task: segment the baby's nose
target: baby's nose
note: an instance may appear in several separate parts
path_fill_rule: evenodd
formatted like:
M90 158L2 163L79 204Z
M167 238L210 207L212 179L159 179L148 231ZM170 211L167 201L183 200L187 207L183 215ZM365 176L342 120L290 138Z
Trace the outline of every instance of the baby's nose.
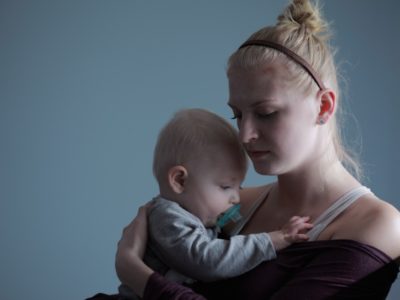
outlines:
M240 202L239 193L234 193L236 194L232 196L231 199L231 203L234 204L238 204Z

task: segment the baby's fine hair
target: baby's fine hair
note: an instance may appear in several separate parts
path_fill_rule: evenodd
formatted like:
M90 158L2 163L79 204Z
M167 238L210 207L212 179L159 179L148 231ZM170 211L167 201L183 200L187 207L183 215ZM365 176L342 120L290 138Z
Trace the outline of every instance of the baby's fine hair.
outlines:
M165 180L168 171L172 166L180 165L187 167L190 165L202 166L209 163L206 167L212 168L212 162L217 155L218 159L231 155L237 163L239 168L245 173L247 169L247 159L245 151L241 143L236 129L220 116L206 110L194 108L195 109L186 109L178 111L164 127L159 134L154 153L153 166L153 173L158 182Z
M334 60L335 50L329 43L331 32L328 24L322 17L318 1L304 0L292 0L277 20L275 25L262 28L250 36L247 40L265 40L280 44L294 52L307 61L323 84L336 92L336 108L340 108L338 102L340 93L337 72ZM309 93L318 89L316 83L300 64L281 52L268 47L248 46L235 51L228 60L227 72L228 76L238 68L248 69L261 67L276 61L285 65L289 71L293 85L304 92ZM356 176L359 178L363 175L356 155L347 149L343 144L339 123L340 111L337 111L330 121L332 138L336 153L343 164Z

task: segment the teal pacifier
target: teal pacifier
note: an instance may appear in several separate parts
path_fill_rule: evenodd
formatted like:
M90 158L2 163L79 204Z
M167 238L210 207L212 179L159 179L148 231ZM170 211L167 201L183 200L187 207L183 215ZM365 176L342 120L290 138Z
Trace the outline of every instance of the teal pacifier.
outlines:
M219 217L216 223L216 226L220 228L224 227L225 225L231 221L235 222L235 223L239 221L242 217L240 213L240 204L236 204L229 209Z

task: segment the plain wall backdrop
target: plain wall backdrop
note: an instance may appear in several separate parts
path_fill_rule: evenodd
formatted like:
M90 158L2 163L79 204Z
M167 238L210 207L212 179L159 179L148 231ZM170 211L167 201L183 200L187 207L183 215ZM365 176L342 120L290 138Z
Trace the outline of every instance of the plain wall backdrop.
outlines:
M83 299L99 292L114 293L119 285L114 269L115 249L123 228L136 213L138 206L157 194L157 187L151 173L153 147L159 130L176 110L187 107L203 107L228 118L232 115L227 106L227 82L225 74L226 59L252 32L265 25L274 23L277 16L286 5L286 0L157 1L121 0L63 0L0 0L0 298L9 300L24 299ZM354 116L348 115L345 131L348 140L360 149L367 176L365 183L379 196L399 208L399 140L400 34L400 2L396 0L324 0L324 11L335 31L334 43L339 49L337 57L347 82L344 91L344 103ZM250 170L245 185L255 185L274 180L260 176ZM393 286L389 299L398 299L400 292L399 279Z

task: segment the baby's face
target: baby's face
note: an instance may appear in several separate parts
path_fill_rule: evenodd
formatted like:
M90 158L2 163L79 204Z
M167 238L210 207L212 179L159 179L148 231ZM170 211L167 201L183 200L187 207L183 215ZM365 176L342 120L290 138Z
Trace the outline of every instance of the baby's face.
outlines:
M188 178L185 184L184 194L185 198L185 209L200 218L200 219L206 227L214 226L218 217L235 204L239 203L239 193L240 187L245 175L245 171L238 167L236 162L220 160L207 167L201 166L192 170L188 170Z

